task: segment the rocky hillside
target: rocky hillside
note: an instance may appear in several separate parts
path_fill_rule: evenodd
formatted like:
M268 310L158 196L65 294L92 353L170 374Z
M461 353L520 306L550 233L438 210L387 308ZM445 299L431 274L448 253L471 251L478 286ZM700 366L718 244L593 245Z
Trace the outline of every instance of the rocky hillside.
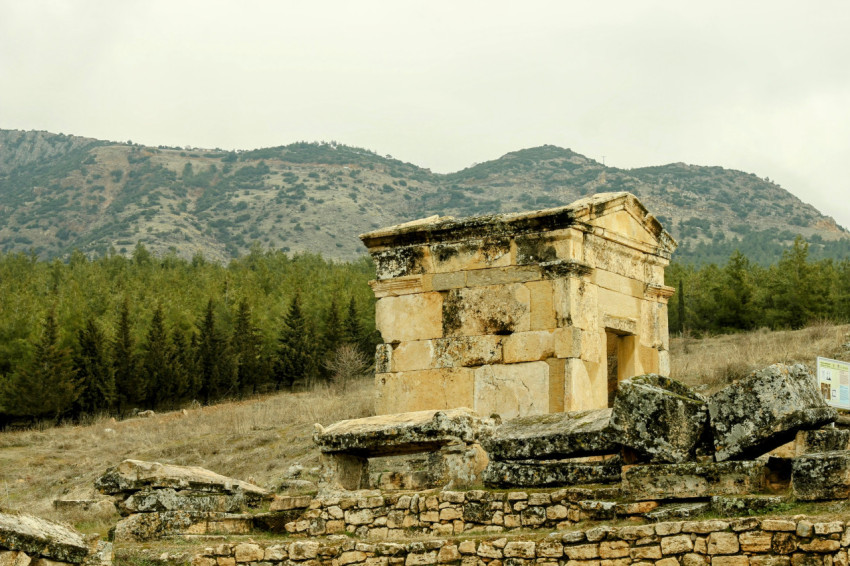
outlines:
M723 260L735 246L763 261L771 261L798 232L813 242L813 252L840 258L850 254L850 234L829 218L772 182L740 171L681 164L626 170L608 167L567 149L550 146L521 150L446 176L366 150L332 143L305 143L241 152L144 146L49 133L0 130L0 250L33 251L41 257L62 257L75 248L98 255L113 248L120 253L130 253L138 241L158 254L173 250L184 258L198 253L221 262L247 251L255 243L295 252L311 251L346 260L365 252L356 235L375 228L433 214L461 216L554 207L596 192L627 190L637 195L681 243L678 260Z

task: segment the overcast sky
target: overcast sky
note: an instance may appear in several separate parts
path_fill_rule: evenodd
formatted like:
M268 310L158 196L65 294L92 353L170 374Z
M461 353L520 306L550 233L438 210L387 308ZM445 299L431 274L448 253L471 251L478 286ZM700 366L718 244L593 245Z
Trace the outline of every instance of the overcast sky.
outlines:
M248 149L324 139L364 147L440 172L454 171L526 147L555 143L622 169L681 161L739 169L769 178L850 228L850 4L845 0L666 2L638 1L536 2L388 1L0 0L0 128L41 130L147 144Z

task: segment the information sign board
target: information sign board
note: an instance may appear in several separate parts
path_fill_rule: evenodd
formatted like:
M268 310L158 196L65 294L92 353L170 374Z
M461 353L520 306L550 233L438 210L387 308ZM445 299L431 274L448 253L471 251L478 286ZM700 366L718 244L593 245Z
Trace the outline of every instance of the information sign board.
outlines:
M850 362L846 362L822 357L817 357L817 377L821 393L829 405L837 408L850 409Z

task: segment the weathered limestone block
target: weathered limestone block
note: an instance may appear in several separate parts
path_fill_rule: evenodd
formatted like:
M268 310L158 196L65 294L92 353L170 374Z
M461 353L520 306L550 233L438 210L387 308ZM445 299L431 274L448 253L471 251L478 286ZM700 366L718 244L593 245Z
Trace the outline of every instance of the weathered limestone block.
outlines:
M164 537L178 535L233 534L247 534L253 531L255 516L245 514L229 514L225 513L181 511L177 510L158 513L139 513L131 515L123 519L116 524L114 534L115 543L140 542L160 539Z
M78 564L84 561L89 554L90 549L82 535L66 526L27 514L11 515L0 512L0 548L23 552L31 558L40 557L56 561Z
M378 300L376 304L376 328L381 334L385 343L392 343L401 341L420 340L439 338L443 336L443 295L438 292L431 292L392 297L385 297Z
M555 355L555 333L551 330L518 332L503 338L503 361L508 364L544 360Z
M811 453L816 453L850 449L850 430L846 429L832 428L825 428L813 430L802 430L797 432L795 440L795 456Z
M715 456L718 461L755 456L765 453L791 440L799 429L813 429L836 420L837 412L827 405L817 390L814 379L805 366L776 364L754 372L744 379L735 382L712 396L709 400L709 411L716 452Z
M255 505L259 502L255 499L249 502L241 491L228 494L219 494L186 490L177 490L170 488L162 489L143 489L132 494L117 506L122 515L144 512L159 512L173 510L197 511L240 512Z
M609 483L614 483L620 480L622 462L618 456L601 462L579 462L572 460L523 460L501 461L491 460L484 471L483 478L485 485L495 488L520 487L541 487Z
M449 444L477 442L480 437L491 434L493 426L492 420L480 418L469 409L460 408L442 411L432 410L377 416L339 421L325 428L318 424L313 439L323 453L342 452L369 457L385 455L399 455L434 450Z
M797 499L806 500L847 499L850 495L850 450L837 451L805 454L794 459L792 465L792 477L791 482L794 495Z
M493 435L483 441L483 445L493 460L539 460L572 458L585 456L611 454L618 452L620 447L620 437L611 426L611 409L599 409L586 411L544 414L514 418L504 422L497 427Z
M127 459L117 466L108 469L105 474L95 481L95 487L103 493L114 494L137 491L145 489L170 488L200 491L212 493L241 493L247 502L251 502L273 498L273 493L251 483L223 476L203 468L192 466L181 466Z
M0 550L0 566L29 566L32 560L27 554L21 551Z
M377 279L382 280L425 273L432 270L430 252L426 246L404 246L396 248L372 252L372 257L375 262Z
M781 496L765 495L739 495L735 496L714 496L711 500L711 506L713 510L721 516L732 517L742 517L758 513L762 513L771 509L778 507L786 502L786 498Z
M473 368L453 367L426 370L376 374L376 392L375 407L378 414L411 412L424 410L449 409L474 406L474 372Z
M619 434L620 442L651 462L663 462L676 463L693 460L697 444L705 433L708 417L708 409L704 398L678 381L654 374L633 377L620 382L613 406L610 427Z
M731 461L723 462L639 465L624 467L622 480L624 490L630 498L637 500L679 499L685 494L690 498L706 497L724 495L741 495L757 493L763 488L766 474L765 463L758 461Z
M521 416L547 413L549 409L549 366L545 361L503 365L485 365L474 370L474 397L473 408L478 414L485 415L498 414L503 420Z
M530 293L527 287L521 284L504 285L457 289L448 292L442 304L442 336L500 335L530 330Z
M438 368L462 366L464 367L500 363L503 357L502 336L459 336L433 340L432 358L434 366Z
M465 270L474 270L497 267L511 266L510 245L510 239L503 237L488 237L479 239L472 239L460 242L440 243L432 244L430 248L435 273L447 273Z

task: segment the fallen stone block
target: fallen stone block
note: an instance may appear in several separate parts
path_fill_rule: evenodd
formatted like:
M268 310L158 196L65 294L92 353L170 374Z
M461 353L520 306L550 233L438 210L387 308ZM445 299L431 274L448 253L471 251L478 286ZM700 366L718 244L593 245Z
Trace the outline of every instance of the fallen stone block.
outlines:
M12 515L0 512L0 548L23 552L31 558L39 557L54 561L64 562L76 564L82 563L90 553L90 549L82 534L63 525L41 518L26 514Z
M541 487L619 482L623 461L617 457L601 462L577 462L569 460L538 460L502 461L492 460L484 471L483 478L485 485L496 488L517 487Z
M611 427L611 408L585 411L557 413L520 417L509 420L497 427L492 436L484 440L482 444L493 460L539 460L572 458L593 455L601 455L617 453L620 447L618 434Z
M722 516L729 517L742 517L758 513L763 513L777 508L787 502L787 498L781 496L769 495L741 495L739 496L714 496L711 500L711 507L713 511Z
M118 543L137 542L142 542L161 539L165 537L179 535L248 534L253 531L256 517L249 514L235 514L211 512L171 511L157 513L139 513L128 516L117 523L114 532L114 542Z
M847 499L850 495L850 450L837 451L807 454L795 458L792 463L791 483L794 496L800 500Z
M827 405L817 390L814 379L805 366L774 364L733 383L709 398L708 406L715 447L715 458L720 461L758 456L792 440L799 429L816 429L837 419L837 412Z
M619 383L611 417L611 429L622 444L636 452L642 460L657 463L665 462L676 463L693 460L698 444L705 434L708 417L708 409L705 398L678 381L654 373L630 378Z
M799 456L804 454L834 451L839 450L846 450L850 448L850 430L837 428L823 428L812 430L802 430L797 432L795 442L795 456Z
M722 462L639 465L624 467L622 476L624 493L630 498L636 500L651 500L691 498L703 498L722 495L740 495L757 493L764 488L766 469L765 463L760 461L730 461Z
M95 487L104 494L116 494L162 488L168 488L213 493L242 493L246 500L259 501L273 498L273 493L251 483L223 476L203 468L191 466L181 466L127 459L116 466L108 469L105 474L95 481Z
M415 453L438 449L448 444L477 442L481 436L486 436L492 431L493 425L491 419L482 419L469 409L460 408L444 410L429 410L385 415L340 421L326 427L317 424L313 439L323 453L342 452L363 457L369 457Z
M707 502L693 502L691 503L679 503L664 505L644 514L644 517L655 522L664 522L674 520L688 519L701 515L710 509L710 504Z
M256 507L257 500L249 500L241 490L228 494L221 494L181 490L175 490L171 488L163 489L146 489L134 493L125 500L119 503L118 509L122 514L158 512L177 510L203 512L201 511L236 513L243 511L250 507Z

